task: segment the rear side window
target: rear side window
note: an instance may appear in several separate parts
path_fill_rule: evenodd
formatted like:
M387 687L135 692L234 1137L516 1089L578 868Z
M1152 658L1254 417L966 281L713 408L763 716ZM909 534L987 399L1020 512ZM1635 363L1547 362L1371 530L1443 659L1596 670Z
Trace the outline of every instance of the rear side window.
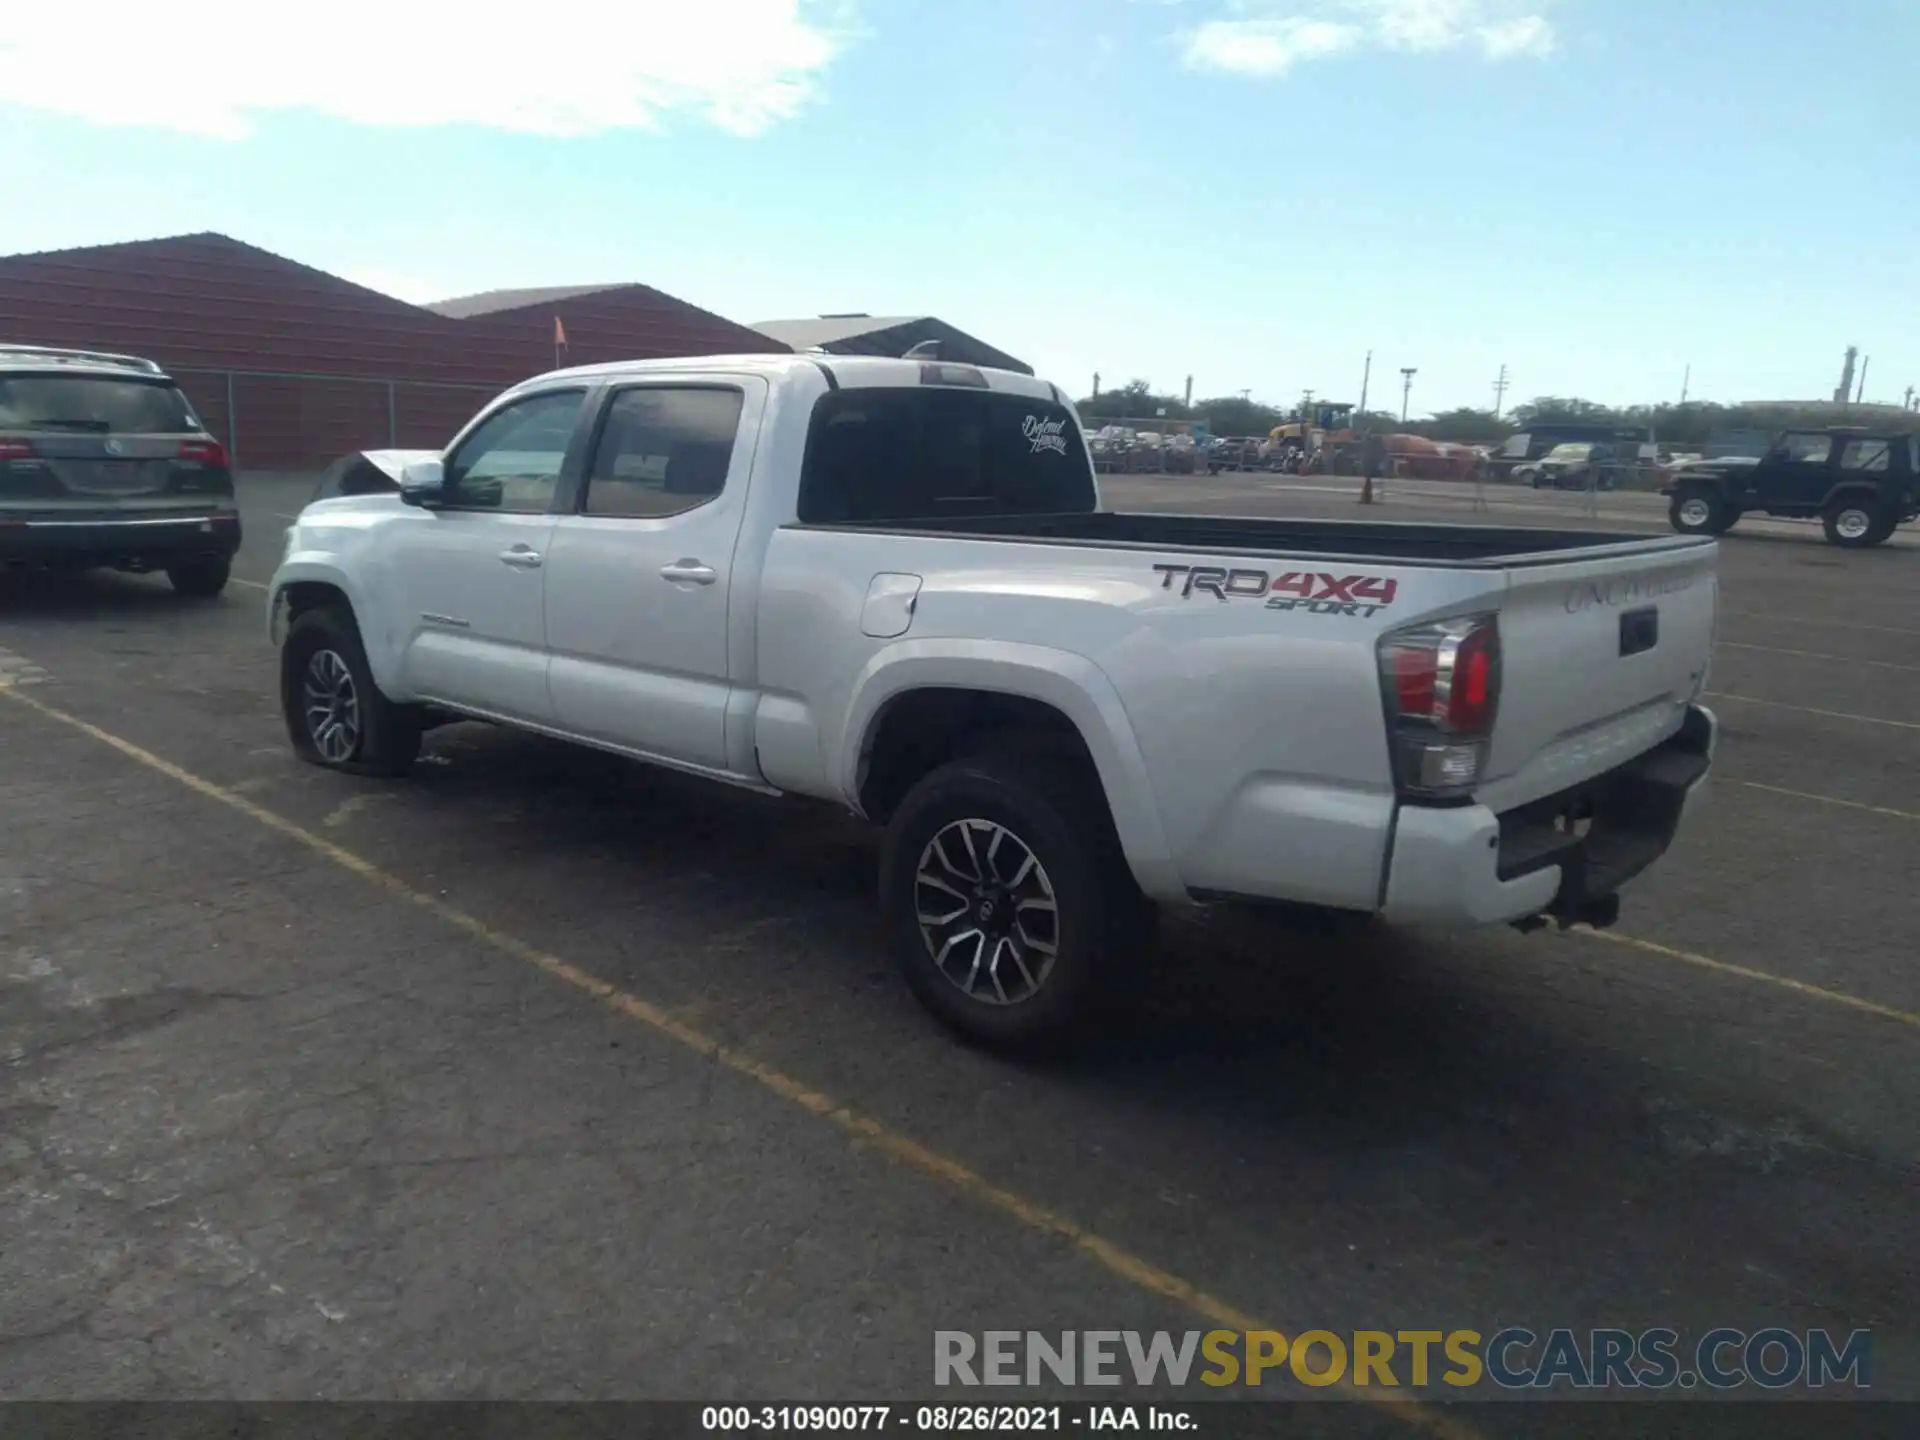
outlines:
M52 375L0 377L0 429L64 431L105 434L174 434L199 432L202 428L183 395L174 385L107 376Z
M722 494L727 480L744 400L740 390L728 388L646 387L622 391L610 402L589 472L584 507L588 515L656 519L686 512Z
M1060 405L1023 396L969 388L838 390L820 399L812 416L799 500L799 518L809 524L1081 512L1095 508L1097 494L1084 443L1070 412Z
M1847 441L1842 451L1840 462L1842 470L1882 473L1888 471L1892 445L1885 439L1860 439Z

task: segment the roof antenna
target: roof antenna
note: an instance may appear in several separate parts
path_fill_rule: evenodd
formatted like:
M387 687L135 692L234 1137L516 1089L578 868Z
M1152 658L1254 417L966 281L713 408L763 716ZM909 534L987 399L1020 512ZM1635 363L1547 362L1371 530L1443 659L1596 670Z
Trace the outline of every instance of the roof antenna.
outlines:
M942 359L942 341L935 339L931 339L916 344L902 357L910 360L935 361Z

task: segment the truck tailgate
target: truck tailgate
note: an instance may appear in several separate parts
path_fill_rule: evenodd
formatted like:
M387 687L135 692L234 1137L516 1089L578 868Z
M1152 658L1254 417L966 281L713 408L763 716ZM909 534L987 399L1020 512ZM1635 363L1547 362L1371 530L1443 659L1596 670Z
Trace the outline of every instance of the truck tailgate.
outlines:
M1717 620L1717 547L1716 543L1511 569L1499 612L1502 677L1486 777L1475 797L1498 812L1557 792L1609 771L1665 739L1679 728L1687 705L1705 685Z

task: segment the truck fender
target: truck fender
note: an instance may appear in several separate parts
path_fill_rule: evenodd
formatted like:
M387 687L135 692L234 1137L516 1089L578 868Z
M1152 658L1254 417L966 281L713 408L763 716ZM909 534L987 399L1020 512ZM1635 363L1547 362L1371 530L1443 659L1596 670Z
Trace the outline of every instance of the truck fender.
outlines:
M1126 857L1138 883L1150 898L1169 903L1190 902L1167 842L1147 766L1118 693L1106 673L1085 657L1044 646L957 638L906 639L876 652L855 679L834 775L847 802L858 809L860 760L887 702L902 694L921 689L969 689L1007 694L1045 703L1060 711L1077 728L1094 762Z
M1851 480L1838 482L1829 488L1819 507L1824 511L1843 498L1851 496L1865 497L1877 503L1883 502L1888 498L1882 488L1869 482Z
M284 640L288 618L285 611L289 587L307 582L329 586L347 596L375 682L384 694L395 696L400 669L399 648L393 636L369 625L367 617L381 613L363 592L358 582L339 566L329 552L313 551L291 554L276 571L268 599L267 616L269 639L277 650Z

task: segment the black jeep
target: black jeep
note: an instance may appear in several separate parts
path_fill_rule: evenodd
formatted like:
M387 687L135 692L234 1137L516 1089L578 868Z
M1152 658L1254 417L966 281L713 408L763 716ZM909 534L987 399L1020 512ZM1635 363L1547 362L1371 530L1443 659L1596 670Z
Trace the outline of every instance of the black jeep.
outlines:
M1829 542L1849 549L1883 544L1900 524L1920 517L1920 436L1854 427L1790 430L1777 437L1757 461L1726 460L1687 468L1662 490L1670 499L1670 524L1680 533L1717 535L1731 528L1743 514L1756 511L1783 518L1821 518Z

